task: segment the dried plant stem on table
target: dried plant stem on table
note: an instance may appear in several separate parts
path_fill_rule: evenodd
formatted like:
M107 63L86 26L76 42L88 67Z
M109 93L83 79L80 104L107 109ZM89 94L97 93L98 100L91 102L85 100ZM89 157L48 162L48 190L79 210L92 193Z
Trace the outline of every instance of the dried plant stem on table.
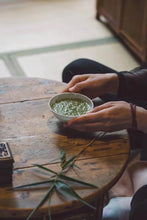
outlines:
M35 164L33 165L45 171L53 174L48 180L40 182L37 182L29 184L23 185L9 189L12 190L19 190L26 187L34 186L43 184L48 183L52 184L49 189L45 195L41 200L39 203L33 210L26 219L27 220L29 220L33 215L46 200L48 199L48 209L49 219L51 220L51 215L50 206L51 196L53 192L53 190L56 190L56 192L61 194L62 196L66 197L66 196L74 198L78 200L84 204L85 205L93 209L97 209L95 207L85 201L76 193L74 189L70 187L71 186L64 181L79 183L88 187L97 188L99 188L97 186L90 183L85 182L78 179L67 176L65 174L71 168L74 166L76 166L75 163L78 157L90 146L94 143L97 137L101 138L106 134L104 133L103 132L101 136L99 136L99 134L91 141L76 155L72 157L68 160L66 160L66 153L65 149L62 150L60 156L60 163L61 169L59 172L55 172L55 171L45 167L41 165Z

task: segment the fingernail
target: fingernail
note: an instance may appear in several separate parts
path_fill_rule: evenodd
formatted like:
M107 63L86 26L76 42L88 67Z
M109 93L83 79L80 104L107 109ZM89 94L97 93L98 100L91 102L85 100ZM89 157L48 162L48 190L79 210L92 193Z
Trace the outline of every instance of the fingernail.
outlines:
M72 87L68 89L70 90L68 91L74 91L74 88Z

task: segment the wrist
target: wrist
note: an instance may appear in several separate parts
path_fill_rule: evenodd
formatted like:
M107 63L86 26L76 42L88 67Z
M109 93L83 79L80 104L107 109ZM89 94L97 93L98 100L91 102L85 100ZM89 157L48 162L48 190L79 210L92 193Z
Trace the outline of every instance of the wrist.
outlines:
M136 109L136 113L137 127L138 130L143 132L146 133L147 133L147 110L141 107L138 107L137 105Z
M119 83L119 79L117 74L115 73L110 73L106 74L108 78L109 84L107 88L108 88L108 93L111 94L116 95L118 91Z

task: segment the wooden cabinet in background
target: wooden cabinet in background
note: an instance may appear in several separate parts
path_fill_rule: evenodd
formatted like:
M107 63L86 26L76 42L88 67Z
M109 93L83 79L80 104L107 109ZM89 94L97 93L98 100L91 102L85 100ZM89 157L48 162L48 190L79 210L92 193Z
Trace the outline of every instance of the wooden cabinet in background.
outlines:
M147 62L147 0L97 0L97 18L99 19L102 14L106 19L108 24L114 31L123 41L133 52L142 62Z

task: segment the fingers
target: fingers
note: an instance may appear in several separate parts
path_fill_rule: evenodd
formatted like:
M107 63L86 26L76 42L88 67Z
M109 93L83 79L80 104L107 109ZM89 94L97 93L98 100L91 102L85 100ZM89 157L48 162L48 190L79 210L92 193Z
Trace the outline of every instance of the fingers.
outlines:
M86 88L86 81L82 81L84 82L80 82L73 86L74 87L69 88L69 91L72 92L78 92L82 90L84 88Z
M108 108L112 107L112 103L107 103L105 104L104 104L100 106L96 107L91 111L86 114L73 119L68 122L67 124L70 126L72 125L72 126L76 124L77 126L78 124L81 125L87 123L102 122L106 122L104 121L108 118L107 117Z
M95 122L96 113L91 113L81 116L78 117L71 120L67 123L69 126L71 125L78 124L76 125L80 124L80 125L85 123L92 122L90 123Z
M116 105L116 102L108 102L101 105L97 106L92 110L88 112L90 113L92 113L96 112L110 108L114 106L115 103Z
M105 132L117 131L123 129L129 128L130 126L130 107L127 106L130 104L120 101L118 102L109 102L97 107L96 107L91 111L85 115L75 118L71 120L67 123L66 127L70 127L76 130L84 132L107 131Z
M121 129L119 127L114 125L115 126L109 126L109 123L98 122L96 123L87 123L82 126L80 124L78 125L76 124L71 126L71 128L77 130L81 132L94 132L101 131L108 132L117 131ZM66 128L66 125L65 126Z
M88 124L84 124L84 126L79 125L81 124L77 125L77 124L71 126L71 128L77 130L77 131L86 132L90 132L101 131L105 131L104 127L103 129L103 124L97 123L88 123L90 124L86 123ZM65 127L67 127L66 124Z
M78 92L84 88L85 86L85 80L87 80L88 76L88 74L83 74L85 75L80 75L74 76L72 80L68 83L67 87L62 91L65 92L70 92L68 91L73 92Z

